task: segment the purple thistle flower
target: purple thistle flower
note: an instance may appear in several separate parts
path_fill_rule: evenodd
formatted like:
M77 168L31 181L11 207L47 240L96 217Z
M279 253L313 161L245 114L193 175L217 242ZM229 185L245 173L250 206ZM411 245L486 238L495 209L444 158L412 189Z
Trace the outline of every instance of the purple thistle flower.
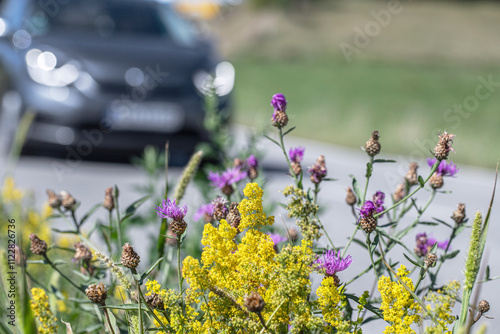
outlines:
M176 198L173 202L168 199L163 199L161 206L156 206L157 215L162 218L170 218L175 221L179 221L183 220L187 212L187 205L185 204L181 207L176 204Z
M360 214L363 218L367 218L368 217L373 216L374 213L377 212L377 209L375 205L372 201L366 201L362 206L360 210L359 209Z
M302 162L304 154L305 148L301 147L296 147L298 148L290 148L289 153L289 155L291 162L300 163Z
M212 217L213 215L214 209L214 205L211 203L207 203L209 204L203 204L197 211L194 215L193 218L193 220L197 221L206 216L206 215Z
M268 234L271 238L275 246L276 246L280 243L287 240L287 238L283 236L278 233L268 233Z
M377 191L373 196L373 202L377 213L383 212L385 209L383 205L384 203L385 198L385 194L381 191ZM382 217L383 215L379 216Z
M235 168L229 168L221 174L214 172L209 172L208 178L211 182L213 186L217 187L220 189L224 188L225 186L229 186L240 181L246 177L246 172L242 171L238 168L234 167Z
M436 240L437 239L431 237L427 237L427 235L424 231L424 233L418 233L416 237L416 241L415 252L418 255L422 257L426 256L428 252L429 252L436 242L437 242L437 248L445 250L448 246L449 242L449 240L445 240L440 242Z
M285 97L283 94L279 93L274 95L273 96L271 102L271 106L273 106L275 110L284 111L286 111L287 102Z
M346 258L342 259L339 250L336 254L335 250L326 250L322 257L318 258L314 263L320 267L320 269L325 269L325 271L327 276L332 276L339 272L344 270L348 268L348 267L352 262L352 258L349 254Z
M437 174L444 176L454 176L459 170L455 164L451 161L447 164L446 160L442 160L439 165L436 171ZM429 167L432 167L436 161L436 158L428 158L427 161Z
M257 168L258 166L258 161L256 157L252 154L247 158L246 162L249 168Z

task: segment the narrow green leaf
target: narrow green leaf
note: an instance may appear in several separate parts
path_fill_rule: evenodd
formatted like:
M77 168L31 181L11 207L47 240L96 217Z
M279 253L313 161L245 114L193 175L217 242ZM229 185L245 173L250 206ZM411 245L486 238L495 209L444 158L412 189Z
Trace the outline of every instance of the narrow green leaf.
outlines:
M408 256L404 253L403 252L404 257L410 262L414 265L419 267L422 268L423 266L422 264L414 260L413 260Z
M442 256L442 260L449 259L451 259L455 257L459 254L460 250L456 250L452 252Z
M388 159L376 159L372 162L375 163L394 163L398 162L396 160Z
M52 230L53 231L57 233L66 234L78 234L78 232L69 230L60 230L56 228L51 228Z
M102 206L102 205L103 204L99 203L97 204L96 204L92 207L84 214L79 223L80 227L98 208Z
M425 183L424 178L423 180L422 176L419 175L418 178L418 182L422 188L424 187Z
M114 309L127 310L137 310L139 309L139 305L134 303L135 304L127 304L115 305L111 305L99 306L102 308ZM143 303L141 303L141 306L143 309L148 307Z
M0 328L1 328L3 333L9 334L13 334L14 333L10 330L11 329L7 327L7 324L6 326L2 320L0 323Z
M352 187L355 193L358 200L358 203L356 204L360 205L361 200L362 196L361 189L360 191L359 185L354 175L352 174L348 175L352 178Z
M284 137L285 136L294 130L296 127L295 126L291 128L284 133L283 134L282 136Z
M373 167L372 163L369 162L365 165L367 166L366 171L365 177L367 178L371 177L373 171Z
M150 196L148 195L146 195L135 201L127 207L124 214L120 221L120 223L121 223L134 214L139 207L147 200L148 200Z
M488 264L486 268L485 281L491 280L490 279L490 267Z
M436 241L432 247L429 252L431 253L435 253L437 248L438 244Z
M117 324L116 318L112 312L108 311L107 313L109 317L110 323L111 326L114 333L116 334L120 333L120 330Z
M142 275L138 283L142 285L143 280L148 276L163 259L163 257L159 259L146 270Z
M336 181L339 179L331 178L324 178L321 180L326 181Z
M277 141L266 135L263 136L270 140L274 143L280 147L282 146L277 142Z
M374 251L378 245L379 241L379 234L376 234L376 235L373 241L370 246L370 251L373 255Z

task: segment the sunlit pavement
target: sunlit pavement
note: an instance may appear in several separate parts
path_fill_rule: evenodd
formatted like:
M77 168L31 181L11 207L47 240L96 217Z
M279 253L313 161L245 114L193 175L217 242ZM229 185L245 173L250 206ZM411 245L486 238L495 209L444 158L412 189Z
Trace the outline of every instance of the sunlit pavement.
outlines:
M120 204L123 208L141 196L133 189L136 185L146 182L147 178L139 168L129 165L105 163L81 162L61 173L56 167L65 161L46 158L22 157L13 170L13 174L19 186L33 191L38 204L45 198L45 189L50 188L57 191L66 190L83 203L77 212L82 213L93 205L102 201L105 188L116 184L120 189ZM349 174L354 174L363 187L367 156L364 152L293 137L286 137L285 144L289 147L302 146L306 148L304 161L302 165L304 170L315 162L318 155L323 154L326 158L328 176L338 181L322 183L319 202L322 207L321 220L336 246L344 246L353 229L354 220L350 208L344 202L346 188L352 184ZM443 190L452 192L447 194L440 193L423 217L422 221L431 221L433 216L452 224L450 217L459 202L465 202L469 225L477 209L485 215L490 201L495 173L493 169L484 169L467 166L457 166L461 169L454 178L446 178ZM265 197L285 201L280 190L293 181L286 173L286 164L281 149L264 138L259 144L267 152L265 159L261 162L267 182L265 186ZM368 198L379 189L387 193L387 201L407 170L409 157L385 155L382 148L381 159L395 159L404 163L392 163L376 164L373 177L369 185ZM499 213L500 202L497 197L494 203L485 256L490 265L492 277L500 275L500 267L496 257L500 252L500 245L496 238L500 237ZM455 258L447 262L440 273L441 283L462 276L470 229L466 230L453 241L452 249L462 250ZM487 320L490 329L500 322L500 308L495 307L495 301L500 299L500 280L478 285L479 298L488 300L492 306L488 315L498 320ZM339 275L341 279L347 281L369 265L369 257L365 250L354 243L347 252L353 256L353 263L349 269ZM146 228L135 229L129 233L132 242L140 252L146 252L148 236L157 233L159 220L153 222ZM449 238L449 228L441 226L420 226L403 240L411 248L415 247L415 233L426 232L440 241ZM349 291L358 292L371 289L374 276L366 275L348 287ZM185 198L190 206L189 217L200 203L200 197L195 188L190 186ZM413 267L402 255L404 249L396 247L391 254L392 262L399 261L409 267ZM284 222L290 227L291 221L281 208L276 215L276 226L284 229ZM429 191L423 189L415 195L418 206L423 206L430 195ZM425 177L430 169L424 161L420 161L418 173ZM173 181L179 176L181 169L172 167L169 177ZM237 136L240 146L244 143L244 129L238 129ZM401 222L401 226L408 226L416 215L410 215ZM381 332L381 323L371 325L372 333ZM149 203L141 210L154 210L153 204ZM357 237L364 242L365 237L363 232L358 231ZM320 246L327 246L326 238L321 238ZM388 222L385 216L378 224ZM163 179L158 179L159 184L163 184ZM484 266L480 275L484 276ZM306 179L305 184L311 185Z

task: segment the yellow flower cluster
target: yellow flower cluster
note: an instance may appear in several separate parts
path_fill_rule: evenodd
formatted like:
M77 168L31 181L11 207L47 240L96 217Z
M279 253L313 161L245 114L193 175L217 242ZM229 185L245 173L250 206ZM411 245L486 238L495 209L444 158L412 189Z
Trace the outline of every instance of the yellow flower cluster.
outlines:
M436 292L431 292L425 297L425 301L430 302L426 307L428 312L433 313L438 323L438 324L433 323L425 327L425 334L451 334L451 330L448 329L448 325L453 323L457 318L451 314L460 287L460 283L457 281L451 281L442 289L445 291L439 290Z
M202 240L204 247L200 262L189 256L183 261L182 272L190 286L186 293L188 302L202 303L200 308L205 314L200 333L237 333L258 332L263 328L256 314L247 311L244 305L245 296L256 290L263 298L266 306L261 314L265 322L269 321L268 328L276 332L286 332L290 323L293 327L292 332L298 333L302 330L321 329L323 322L321 318L313 316L313 304L308 301L311 283L309 277L312 270L311 265L315 258L311 240L303 240L301 245L293 247L289 245L285 246L280 253L276 254L271 237L255 228L273 223L274 217L267 217L262 208L262 191L256 183L249 183L244 192L248 199L242 201L238 207L247 230L239 243L235 241L237 230L229 225L226 220L221 220L217 228L209 224L205 225Z
M305 239L318 240L322 235L320 227L315 217L319 207L316 204L312 203L306 191L294 186L288 186L283 190L283 194L287 197L291 197L286 207L289 217L297 218L297 225L301 228L301 232Z
M393 282L389 277L381 276L378 282L378 289L381 294L382 301L381 308L385 320L391 323L391 325L386 327L384 334L403 334L416 333L410 326L411 324L420 322L420 318L419 313L421 308L404 286L397 281ZM406 284L409 289L413 290L414 286L412 280L406 276L410 273L409 272L404 265L401 265L397 272L397 276Z
M263 211L262 202L263 190L259 187L257 183L248 183L245 187L243 192L247 198L243 199L238 206L238 209L241 215L241 220L239 228L241 230L248 228L258 228L262 226L271 225L274 223L274 216L267 217Z
M56 323L57 320L50 309L48 297L43 289L35 288L31 288L32 299L30 305L33 312L37 320L37 329L39 334L53 334L57 332L57 328Z
M8 204L22 200L24 193L20 189L16 188L14 179L11 177L7 177L4 181L4 186L3 184L1 196L2 196L2 201L6 204Z
M154 309L155 314L168 328L173 330L173 333L199 333L201 330L201 323L196 319L199 315L194 308L189 305L185 305L185 314L180 302L181 298L179 292L171 289L162 289L160 284L155 280L148 280L145 284L147 291L146 296L150 295L154 293L158 294L162 300L166 311L167 318L164 313ZM162 328L160 323L154 318L154 323L157 328ZM158 331L157 334L167 334L163 331Z
M317 289L318 301L325 321L334 327L338 327L340 319L340 315L339 304L341 300L341 294L335 284L335 281L333 277L325 277L321 283L320 287Z

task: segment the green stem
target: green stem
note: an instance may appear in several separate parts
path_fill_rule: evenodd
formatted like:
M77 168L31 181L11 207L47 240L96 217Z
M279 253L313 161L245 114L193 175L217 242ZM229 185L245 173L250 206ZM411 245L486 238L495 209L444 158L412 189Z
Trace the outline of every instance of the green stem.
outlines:
M114 204L115 207L117 220L116 225L118 241L118 250L119 252L123 245L122 241L121 224L120 214L119 210L118 201L117 197L113 196ZM110 218L111 220L111 215Z
M316 218L318 223L320 227L323 231L325 236L326 236L330 243L333 249L334 248L335 248L334 244L328 233L321 222L317 214L315 214L315 218Z
M362 203L363 204L365 203L366 197L369 181L373 171L373 165L374 157L370 157L370 163L372 171L369 171L369 167L367 166L366 180Z
M158 258L163 257L164 255L166 235L168 226L166 218L162 218L161 223L158 240L157 246L157 250ZM164 197L166 200L168 193L168 179L169 145L168 140L165 145L165 172L164 170L165 178L165 186ZM161 268L162 262L158 266L158 270Z
M349 239L347 244L344 249L342 254L342 258L344 258L350 245L352 242L356 234L359 229L357 224L356 223L355 228L350 238Z
M76 228L77 233L80 233L80 227L77 220L75 214L75 212L72 208L71 210L71 215Z
M428 269L427 265L425 265L425 267L420 269L420 271L418 279L416 285L415 283L414 291L416 294L418 287L425 276L426 273Z
M373 259L373 257L371 249L371 244L370 235L369 233L366 237L366 243L368 247L368 250L369 254L373 269L375 270L376 267L375 266Z
M165 324L161 321L155 313L154 311L147 303L140 287L138 280L135 279L139 294L140 300L139 298L139 302L140 304L142 300L155 319L160 325L166 333L169 333L169 330Z
M290 161L284 145L283 135L282 128L279 128L279 134L280 142L280 146L286 159L290 172L295 180L297 187L299 187L301 190L302 188L297 177L293 171L292 168L291 163Z
M424 180L423 185L419 185L414 191L395 204L389 208L381 212L374 215L372 217L376 218L391 210L407 200L407 199L411 197L417 192L424 187L422 186L425 185L431 177L436 170L440 163L440 162L441 161L437 160L432 167L429 176Z
M112 334L115 334L114 328L113 327L108 313L108 309L104 308L103 310L108 324L108 326Z
M78 286L70 279L55 266L50 260L45 253L43 256L46 262L55 270L65 279L72 285L77 289L82 292L85 293L85 289L82 288Z
M434 277L437 277L440 270L445 260L442 259L446 256L452 242L456 235L457 227L458 226L454 226L451 234L447 245L441 260L438 267L435 272ZM435 283L435 278L434 281L432 283L433 287Z

